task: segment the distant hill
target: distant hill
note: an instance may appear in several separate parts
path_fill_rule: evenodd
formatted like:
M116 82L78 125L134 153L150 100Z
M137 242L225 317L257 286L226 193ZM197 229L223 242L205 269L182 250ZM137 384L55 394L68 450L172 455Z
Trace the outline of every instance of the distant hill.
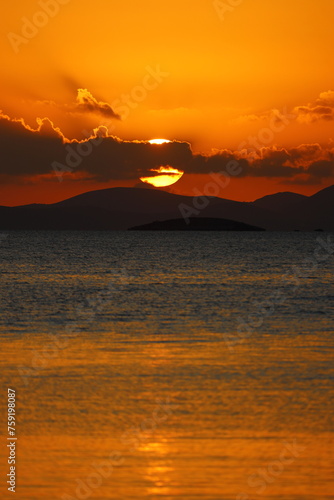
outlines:
M283 213L283 215L287 215L290 213L296 220L302 230L315 229L322 229L326 231L334 231L334 186L329 187L324 189L303 201L290 206L290 210L287 208Z
M285 208L289 207L294 204L302 201L307 199L308 197L303 195L291 192L280 192L275 194L266 196L256 200L253 204L261 208L269 210L281 212Z
M242 223L224 219L210 218L190 218L188 225L184 219L175 219L164 221L156 221L152 223L134 227L129 229L136 231L264 231L264 229Z
M334 185L310 197L299 196L294 193L280 193L265 197L252 203L235 201L219 198L200 198L178 195L155 189L127 188L112 188L88 192L54 204L44 205L31 205L15 207L0 207L0 230L9 230L13 229L32 230L123 230L152 223L156 221L167 221L181 219L185 212L189 218L221 219L275 231L310 230L322 229L334 231Z
M284 218L290 218L298 229L303 230L317 230L321 229L327 231L334 231L334 185L324 189L309 197L293 193L279 193L267 196L253 202L253 205L266 209L281 215Z

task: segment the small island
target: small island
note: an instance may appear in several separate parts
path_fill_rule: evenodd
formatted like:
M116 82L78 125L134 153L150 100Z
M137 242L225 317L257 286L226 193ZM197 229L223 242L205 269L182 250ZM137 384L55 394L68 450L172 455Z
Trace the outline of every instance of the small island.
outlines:
M191 218L187 221L183 219L172 219L164 221L157 221L147 224L128 228L132 231L265 231L265 229L239 222L226 219L216 218Z

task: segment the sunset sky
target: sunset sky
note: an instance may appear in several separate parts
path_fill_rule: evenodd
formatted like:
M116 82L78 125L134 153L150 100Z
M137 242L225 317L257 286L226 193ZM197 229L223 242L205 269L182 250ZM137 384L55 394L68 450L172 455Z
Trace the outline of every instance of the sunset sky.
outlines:
M0 205L51 203L89 190L115 186L134 186L161 166L172 167L186 172L181 179L166 190L176 193L194 195L200 193L211 179L210 174L224 172L231 161L237 162L240 171L225 188L221 187L219 196L248 202L266 194L288 190L309 195L334 183L334 147L333 0L228 0L216 1L208 0L128 1L103 0L93 3L86 0L21 0L17 2L6 2L2 7L0 44L2 67L0 109L1 178ZM147 142L156 138L166 138L172 142L159 145ZM60 176L59 165L67 167ZM68 158L75 150L77 159Z

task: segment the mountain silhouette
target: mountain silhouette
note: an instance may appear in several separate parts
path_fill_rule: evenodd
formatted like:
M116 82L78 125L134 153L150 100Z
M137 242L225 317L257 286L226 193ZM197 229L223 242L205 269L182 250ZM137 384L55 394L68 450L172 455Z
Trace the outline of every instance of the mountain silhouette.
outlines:
M292 205L307 199L308 197L300 194L289 192L281 192L272 195L268 195L261 198L255 201L254 204L259 207L262 208L274 211L278 211L282 212L283 208L287 208Z
M155 189L129 188L112 188L88 192L57 203L46 205L36 204L14 207L0 206L0 230L18 229L23 230L123 230L152 223L156 221L166 221L182 219L184 214L189 218L223 219L275 231L310 230L334 230L334 186L322 190L311 197L307 197L293 193L279 193L262 198L253 202L239 202L221 198L209 197L195 197L178 195Z
M326 188L309 197L293 193L279 193L262 198L253 202L257 206L269 209L276 213L281 214L284 218L289 217L296 227L301 230L314 230L321 229L327 231L334 231L334 185Z

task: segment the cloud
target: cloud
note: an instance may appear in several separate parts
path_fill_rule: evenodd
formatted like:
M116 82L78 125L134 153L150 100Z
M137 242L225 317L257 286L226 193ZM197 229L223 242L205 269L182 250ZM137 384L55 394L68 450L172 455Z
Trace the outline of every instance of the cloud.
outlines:
M310 103L296 106L290 112L286 106L282 111L275 109L263 111L255 112L245 115L240 116L234 120L234 123L241 124L249 122L264 121L276 119L277 124L287 118L290 120L296 120L300 123L313 123L321 120L328 121L334 121L334 91L328 90L329 91L322 92L316 100Z
M66 173L85 173L87 177L100 181L134 179L143 176L149 176L152 168L169 165L179 168L191 161L192 155L189 144L185 142L172 142L157 146L144 141L123 141L117 137L109 136L107 128L102 126L92 131L90 137L81 141L66 139L61 132L48 118L38 119L36 129L32 129L21 120L12 120L7 116L0 113L0 175L8 177L23 176L46 175L54 172L54 167Z
M295 183L304 183L304 177L310 178L310 183L315 184L321 183L322 179L334 176L334 158L333 149L329 148L323 148L318 144L303 144L297 147L289 149L273 147L262 148L255 153L253 152L248 158L243 156L240 152L233 152L229 150L223 150L215 153L209 156L199 155L194 155L190 164L188 164L185 170L187 173L200 174L225 171L237 169L238 173L238 177L255 177L285 179L293 179Z
M334 120L334 91L329 90L320 94L316 101L307 105L297 106L294 110L297 115L297 120L302 123L313 123L321 120L332 121Z
M296 118L296 114L291 113L285 105L282 110L274 109L270 109L265 111L257 112L251 113L253 114L242 115L231 121L236 124L241 125L248 122L267 122L269 119L274 126L284 122L285 125Z
M330 91L332 90L325 92L321 93L318 99L317 100L317 104L325 106L332 106L330 107L334 108L334 91Z
M121 119L120 115L114 112L110 104L101 101L97 101L93 96L87 89L79 88L77 91L77 96L75 105L71 108L73 112L82 113L96 113L108 118Z
M332 177L334 174L334 161L328 160L323 160L312 163L308 169L308 174L315 177L328 178Z
M79 88L76 90L77 94L76 99L74 103L68 104L61 104L54 101L42 100L44 101L35 101L35 103L40 105L47 106L51 108L56 108L61 110L68 114L97 114L101 115L106 118L111 119L120 120L121 116L114 111L112 107L109 103L97 100L88 89L83 88Z
M318 144L303 144L290 149L273 147L263 148L246 156L244 152L227 150L216 150L207 155L194 153L188 142L174 141L160 145L151 144L147 141L124 141L109 134L106 126L101 126L93 130L85 140L68 140L56 126L47 118L37 120L36 128L31 128L21 119L12 119L6 115L0 113L0 175L3 182L16 182L23 179L28 182L35 176L48 176L57 174L63 177L95 180L99 182L106 182L112 180L133 180L151 175L153 169L162 166L169 166L182 170L187 174L207 174L238 170L238 177L271 178L296 184L320 184L322 180L334 177L334 152L333 143L325 147Z
M303 165L307 165L308 162L315 161L321 159L323 155L323 148L319 144L315 143L316 144L302 144L299 146L294 148L290 148L289 151L290 157L293 162L297 164Z

